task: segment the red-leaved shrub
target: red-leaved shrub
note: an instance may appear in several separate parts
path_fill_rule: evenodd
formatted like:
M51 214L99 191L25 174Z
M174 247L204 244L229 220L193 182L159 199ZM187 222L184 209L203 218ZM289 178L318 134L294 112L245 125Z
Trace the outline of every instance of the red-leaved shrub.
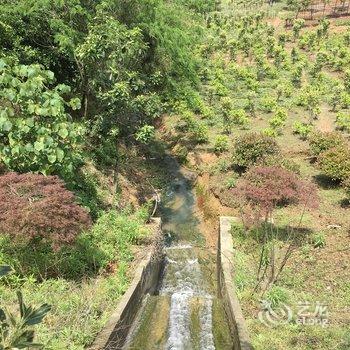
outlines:
M298 175L281 167L270 166L272 167L255 166L251 168L237 183L236 188L232 191L234 195L246 212L246 214L253 215L256 220L263 218L267 220L276 206L290 204L303 204L309 207L317 207L318 199L315 185L299 178Z
M58 248L61 244L72 243L77 235L82 229L87 228L91 225L91 220L87 211L76 203L74 194L66 189L62 180L55 176L45 176L38 174L19 174L11 172L0 177L0 232L16 237L30 240L37 237L45 239L52 243L54 247Z

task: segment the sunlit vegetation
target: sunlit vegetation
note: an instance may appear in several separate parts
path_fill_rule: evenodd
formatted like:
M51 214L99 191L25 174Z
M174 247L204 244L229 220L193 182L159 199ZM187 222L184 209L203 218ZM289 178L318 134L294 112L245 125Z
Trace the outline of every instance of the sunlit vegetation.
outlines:
M36 305L31 311L40 313L35 324L11 325L11 332L28 331L22 339L0 334L0 348L13 348L22 342L43 344L45 349L83 349L92 342L128 285L136 253L143 249L151 233L146 224L155 190L164 191L169 181L161 161L167 149L182 164L208 176L208 203L212 191L225 210L244 219L243 224L234 227L238 292L256 349L349 349L350 336L346 328L349 321L338 316L349 303L349 262L350 148L350 20L338 13L339 18L332 18L333 4L324 0L314 17L311 1L215 0L98 0L1 0L0 13L0 319L2 329L8 328L8 317L22 318L17 305ZM301 327L294 324L280 325L271 331L255 319L260 299L267 300L274 309L284 303L328 301L330 312L336 315L327 329ZM18 289L22 290L24 301L15 297ZM223 213L211 211L207 202L207 210L214 217ZM9 310L4 318L3 305Z
M242 269L237 276L240 296L252 335L254 346L258 349L308 349L312 338L315 349L329 349L331 342L341 349L347 349L349 336L346 329L347 320L339 320L337 315L329 329L311 328L303 329L293 324L276 327L272 334L270 329L261 325L257 319L257 310L261 308L259 300L264 299L278 311L281 304L295 305L304 300L314 303L320 299L329 301L330 308L341 318L342 301L347 289L348 271L342 261L349 259L347 232L349 227L349 166L350 154L348 119L350 89L348 84L350 63L349 38L349 22L347 18L332 19L333 2L321 5L313 20L309 19L312 6L318 7L306 1L286 1L266 3L262 1L222 1L216 11L207 16L206 41L200 45L199 56L205 64L200 67L199 74L201 80L199 94L187 94L181 105L181 110L176 109L164 120L170 132L164 139L172 141L174 149L181 147L186 150L180 161L193 165L201 172L210 173L209 188L226 208L230 207L235 216L242 217L245 226L232 231L236 249L240 249L235 263ZM192 125L201 125L201 131L207 126L207 140L197 140L181 125L189 115ZM261 220L267 215L256 207L265 206L270 195L274 200L267 224ZM334 251L343 252L337 266L344 266L337 274L333 272ZM278 200L285 192L292 196L297 193L305 195L301 201L286 198ZM331 295L328 280L337 285L338 289ZM315 264L317 278L313 277L309 264Z
M5 0L1 2L0 19L0 175L1 218L0 237L0 264L11 268L10 272L1 278L0 301L17 318L16 289L20 288L29 303L50 303L51 311L42 313L41 324L34 328L21 328L21 322L11 325L10 335L6 335L8 326L1 312L0 348L29 347L38 342L46 349L82 349L91 343L127 286L135 253L141 250L151 232L146 226L151 211L149 204L154 194L154 187L163 181L156 168L146 160L154 154L161 159L164 148L155 141L155 125L161 115L175 106L180 96L196 92L199 80L197 71L201 61L192 50L191 43L204 41L204 16L216 6L215 1L116 1L112 0L94 1L87 0L49 1ZM206 127L189 119L187 124L197 142L207 142ZM141 182L136 176L150 178Z

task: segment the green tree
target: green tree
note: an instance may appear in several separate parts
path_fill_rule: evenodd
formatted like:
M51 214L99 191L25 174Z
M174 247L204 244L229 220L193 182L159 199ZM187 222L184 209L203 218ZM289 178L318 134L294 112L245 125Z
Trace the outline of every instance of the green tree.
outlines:
M293 31L293 37L295 41L299 36L301 30L304 26L305 25L305 21L302 19L297 19L295 20L294 20L292 29Z
M84 128L71 121L71 116L67 113L66 109L80 109L80 99L74 98L67 101L63 97L70 93L70 88L62 84L54 85L54 74L38 65L9 65L0 59L0 161L10 169L21 172L32 171L47 174L66 174L72 172L80 157L80 149Z

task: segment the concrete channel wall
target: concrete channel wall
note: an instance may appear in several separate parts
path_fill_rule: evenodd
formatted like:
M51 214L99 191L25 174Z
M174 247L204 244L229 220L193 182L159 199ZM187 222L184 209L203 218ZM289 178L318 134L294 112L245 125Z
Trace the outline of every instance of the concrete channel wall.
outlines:
M228 319L234 342L234 350L252 350L253 348L250 341L248 332L239 301L236 292L233 275L234 275L234 267L233 260L234 252L232 236L230 232L231 228L231 224L233 221L237 221L237 218L231 217L220 217L220 227L218 247L217 267L218 275L218 285L220 296L222 297L226 313L227 313Z
M158 283L163 262L162 255L162 248L161 244L156 244L151 252L150 251L147 255L136 268L134 277L127 291L118 302L116 309L101 332L99 333L94 342L87 350L117 349L121 349L123 346L131 326L140 308L145 295L154 293ZM161 231L161 220L158 218L153 218L157 226L157 231Z

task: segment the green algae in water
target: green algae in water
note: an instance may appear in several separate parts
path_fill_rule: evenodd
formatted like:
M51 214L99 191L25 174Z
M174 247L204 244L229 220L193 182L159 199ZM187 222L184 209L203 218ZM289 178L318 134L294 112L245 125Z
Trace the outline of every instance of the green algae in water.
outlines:
M199 318L201 306L202 307L200 298L196 297L197 298L192 298L190 302L191 318L190 328L191 338L194 350L200 350L200 330L201 332L200 316Z
M145 306L142 311L142 315L139 326L136 330L131 342L126 348L130 350L148 350L165 349L169 317L170 303L170 298L167 296L149 296Z
M231 332L229 326L225 312L222 300L215 298L213 301L213 330L215 345L216 350L225 350L232 349L233 344Z
M199 229L200 220L196 216L196 199L189 181L174 170L174 182L165 196L161 208L163 223L162 227L165 234L169 239L169 247L165 249L166 261L162 283L157 296L151 296L141 313L137 330L132 335L132 342L125 348L133 350L214 350L232 350L233 344L222 302L214 297L217 293L216 268L216 258L214 254L206 250L204 246L205 240ZM172 167L176 168L176 164L172 163Z

